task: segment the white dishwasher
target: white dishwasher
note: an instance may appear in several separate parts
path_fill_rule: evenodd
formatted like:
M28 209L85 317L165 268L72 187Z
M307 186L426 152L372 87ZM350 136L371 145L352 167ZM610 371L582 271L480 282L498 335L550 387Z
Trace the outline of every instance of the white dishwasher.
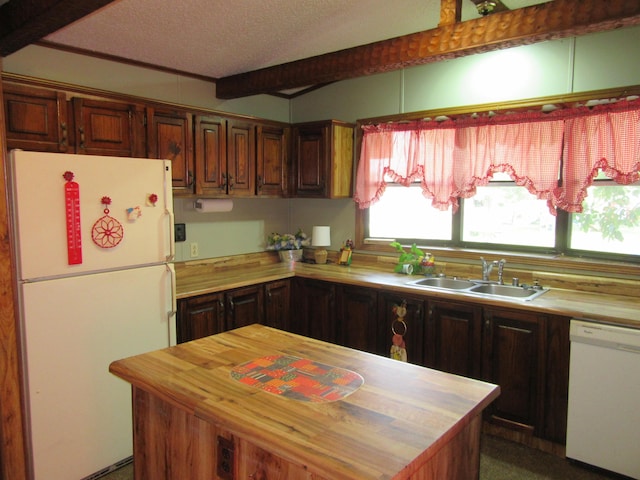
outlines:
M575 460L640 480L640 329L621 327L580 320L571 320L570 329L571 342L566 457Z

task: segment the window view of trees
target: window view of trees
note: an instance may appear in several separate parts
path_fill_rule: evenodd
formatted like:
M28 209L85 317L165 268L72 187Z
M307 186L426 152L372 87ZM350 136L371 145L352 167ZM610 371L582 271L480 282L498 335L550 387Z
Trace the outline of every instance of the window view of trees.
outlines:
M620 185L610 181L597 181L587 191L588 195L583 204L583 213L554 216L550 213L546 203L510 181L494 181L487 187L478 187L475 197L460 200L461 207L455 215L449 210L441 211L431 207L431 201L424 197L418 184L407 187L390 184L381 199L369 208L366 238L381 239L393 239L406 244L416 242L420 245L436 244L457 247L498 248L526 252L562 253L572 256L607 258L637 261L640 257L640 184Z

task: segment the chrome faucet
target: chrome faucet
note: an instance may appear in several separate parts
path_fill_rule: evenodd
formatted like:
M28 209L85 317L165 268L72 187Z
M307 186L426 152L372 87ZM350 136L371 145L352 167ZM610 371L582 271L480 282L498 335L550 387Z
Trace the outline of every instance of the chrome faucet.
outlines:
M488 282L490 279L490 274L494 266L498 266L498 283L503 285L503 275L504 265L506 262L505 258L498 261L490 261L492 262L486 260L482 257L480 257L482 264L482 280Z
M504 283L503 278L504 266L506 262L506 260L505 259L501 259L498 263L498 284L503 285Z

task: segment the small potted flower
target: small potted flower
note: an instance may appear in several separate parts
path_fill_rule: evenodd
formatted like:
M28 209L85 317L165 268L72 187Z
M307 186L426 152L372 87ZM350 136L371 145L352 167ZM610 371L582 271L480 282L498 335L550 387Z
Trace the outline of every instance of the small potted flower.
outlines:
M267 237L267 250L277 250L281 260L287 262L298 261L302 259L303 252L302 247L310 245L311 239L299 228L295 234L286 233L286 234L273 233Z

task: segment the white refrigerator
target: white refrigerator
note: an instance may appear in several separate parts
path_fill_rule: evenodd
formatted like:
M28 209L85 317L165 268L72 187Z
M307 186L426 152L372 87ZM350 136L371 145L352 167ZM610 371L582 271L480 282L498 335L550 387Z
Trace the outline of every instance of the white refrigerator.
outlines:
M71 480L96 477L132 456L131 386L108 372L109 364L116 359L175 345L175 274L172 263L174 252L171 180L171 162L163 160L44 153L15 150L10 153L9 186L12 223L12 247L15 255L18 282L22 371L24 376L25 409L34 480Z

